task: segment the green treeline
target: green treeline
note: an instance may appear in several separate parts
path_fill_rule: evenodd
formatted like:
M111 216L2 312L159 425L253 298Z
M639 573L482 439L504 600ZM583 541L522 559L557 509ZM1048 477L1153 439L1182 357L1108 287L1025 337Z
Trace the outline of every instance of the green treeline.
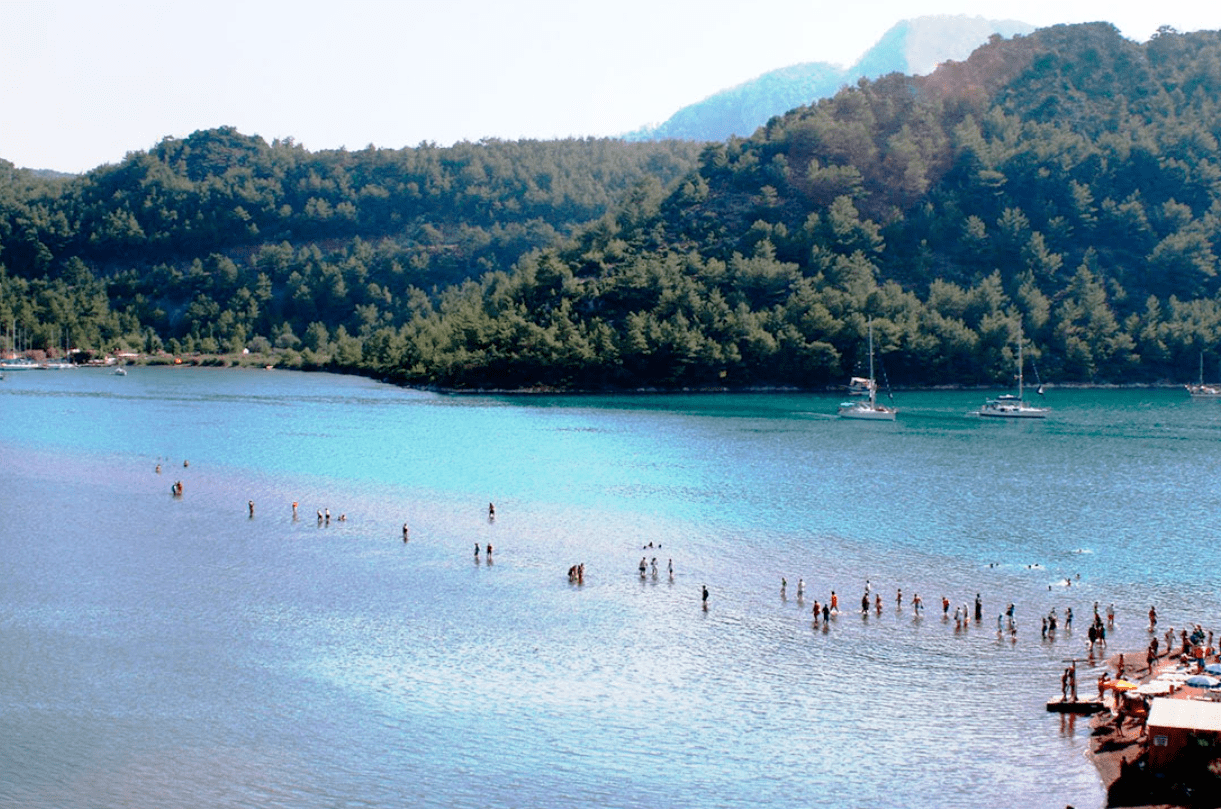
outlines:
M1221 333L1217 250L1221 235L1221 34L1162 31L1144 46L1125 40L1109 24L1054 27L986 47L925 77L888 76L771 120L752 137L714 144L565 141L318 153L221 129L171 141L77 179L48 180L0 166L0 323L12 320L53 347L67 326L76 344L190 351L278 350L276 362L357 370L416 384L460 388L730 387L839 385L862 361L865 324L872 317L877 345L894 385L972 384L1010 380L1019 328L1043 378L1060 382L1156 382L1194 379L1201 351L1216 369Z
M361 343L373 327L403 326L430 294L494 270L508 270L523 253L560 243L642 180L670 182L691 169L700 146L681 142L629 144L614 139L461 143L447 149L425 144L412 149L308 152L290 140L268 143L225 128L173 139L77 178L45 179L0 160L0 333L15 325L39 350L61 347L65 328L76 345L90 348L222 352L273 345L288 352L279 361L360 369Z

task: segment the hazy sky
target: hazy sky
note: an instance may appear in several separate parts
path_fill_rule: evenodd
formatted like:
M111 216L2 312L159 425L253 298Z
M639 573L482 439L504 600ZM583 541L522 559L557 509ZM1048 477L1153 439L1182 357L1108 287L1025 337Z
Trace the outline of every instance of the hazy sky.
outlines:
M1127 38L1142 42L1164 23L1183 31L1221 28L1221 10L1206 2L1133 3L1105 0L635 0L427 0L318 2L91 0L0 0L0 156L20 166L80 172L152 146L162 138L227 124L267 139L290 136L310 149L368 146L397 148L435 141L615 135L664 120L685 105L779 67L812 60L850 65L898 21L925 15L956 14L1018 20L1037 26L1099 20L1113 22Z

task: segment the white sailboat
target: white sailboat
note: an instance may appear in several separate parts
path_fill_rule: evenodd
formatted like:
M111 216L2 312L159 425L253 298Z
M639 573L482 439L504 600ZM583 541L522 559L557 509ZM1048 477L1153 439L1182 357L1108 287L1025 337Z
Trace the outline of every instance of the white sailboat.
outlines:
M861 380L867 392L868 399L841 403L837 411L838 416L842 418L865 420L885 420L894 421L897 412L895 408L877 403L876 398L877 385L874 373L873 355L872 322L870 319L868 329L869 367L869 375L867 380ZM857 383L859 378L853 378L853 383Z
M1004 394L993 399L987 400L977 413L981 416L1003 418L1044 418L1050 412L1049 408L1036 407L1023 402L1023 340L1019 331L1017 364L1018 370L1018 392L1016 396L1012 394ZM1040 385L1040 394L1042 389Z
M1196 384L1189 384L1185 386L1192 398L1221 398L1221 385L1209 384L1204 384L1203 367L1203 352L1200 352L1200 359L1199 382Z

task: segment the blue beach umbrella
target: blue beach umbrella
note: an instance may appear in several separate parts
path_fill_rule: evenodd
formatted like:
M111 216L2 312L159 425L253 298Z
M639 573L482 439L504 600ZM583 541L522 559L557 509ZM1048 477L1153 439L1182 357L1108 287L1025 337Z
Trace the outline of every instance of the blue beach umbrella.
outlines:
M1221 662L1213 663L1206 665L1204 670L1208 675L1221 676Z
M1195 675L1187 678L1184 682L1185 685L1198 688L1212 689L1221 686L1221 680L1215 677L1204 675Z

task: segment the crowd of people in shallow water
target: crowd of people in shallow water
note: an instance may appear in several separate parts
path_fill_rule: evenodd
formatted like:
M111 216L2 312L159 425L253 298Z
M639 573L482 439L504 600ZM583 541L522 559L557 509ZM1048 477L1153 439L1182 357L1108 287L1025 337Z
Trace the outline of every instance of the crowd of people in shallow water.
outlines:
M1151 671L1162 652L1170 657L1177 641L1183 659L1202 661L1217 654L1212 630L1206 632L1196 623L1192 630L1169 628L1160 639L1156 633L1158 618L1155 605L1148 612L1148 632L1152 637L1146 651L1146 666ZM1095 600L1086 640L1088 660L1092 663L1096 655L1106 648L1108 630L1114 627L1116 612L1113 602L1103 611ZM953 621L955 630L960 631L983 622L983 598L977 592L972 603L953 604L944 594L940 599L942 622ZM813 627L828 631L832 622L841 614L840 599L836 590L831 590L827 600L813 599L811 614ZM1054 641L1061 626L1066 633L1071 633L1074 617L1072 606L1065 606L1062 617L1056 607L1040 618L1042 640ZM858 612L863 619L882 617L886 609L882 593L866 578ZM906 599L902 588L896 588L893 611L898 615L909 609L913 619L922 619L925 612L924 602L919 592ZM1008 603L1004 611L996 615L996 635L998 639L1008 636L1016 644L1018 627L1014 603ZM647 554L640 558L637 568L640 580L659 579L659 557ZM1076 664L1074 660L1062 673L1063 694L1076 694ZM585 581L585 562L569 566L566 577L571 584L583 585ZM482 546L476 541L473 553L476 562L480 562L481 552L488 565L492 564L494 549L491 541ZM316 510L316 521L320 527L329 525L332 519L330 508ZM805 603L806 590L805 578L798 578L795 594L798 604ZM703 611L709 610L710 592L706 584L700 584L700 601ZM177 499L183 496L183 482L179 480L171 484L171 494ZM666 558L667 580L675 582L675 570L673 558ZM780 597L786 601L788 596L788 578L780 577ZM494 524L496 517L495 505L488 503L487 521ZM1121 653L1116 678L1124 677L1126 664ZM410 540L410 526L405 522L402 526L402 542ZM248 518L255 518L255 502L247 500ZM293 500L291 507L293 521L297 522L299 503ZM642 546L643 550L660 550L662 545L650 542ZM1065 587L1072 587L1074 578L1065 578ZM347 516L341 512L336 521L345 523ZM156 474L162 474L162 464L155 466ZM183 460L183 468L189 468L189 461Z

